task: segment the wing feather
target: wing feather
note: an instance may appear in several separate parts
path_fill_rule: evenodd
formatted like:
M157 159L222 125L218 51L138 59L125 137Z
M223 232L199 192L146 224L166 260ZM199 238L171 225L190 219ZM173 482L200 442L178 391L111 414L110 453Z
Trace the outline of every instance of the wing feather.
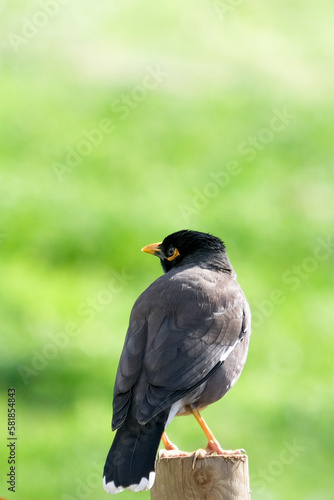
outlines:
M228 274L218 273L199 268L193 268L176 273L169 272L154 282L137 300L131 313L130 322L115 382L113 410L113 428L117 428L123 423L131 404L136 401L135 412L140 423L144 424L184 396L200 386L215 372L238 343L243 335L245 308L247 311L247 302L241 289L235 280Z

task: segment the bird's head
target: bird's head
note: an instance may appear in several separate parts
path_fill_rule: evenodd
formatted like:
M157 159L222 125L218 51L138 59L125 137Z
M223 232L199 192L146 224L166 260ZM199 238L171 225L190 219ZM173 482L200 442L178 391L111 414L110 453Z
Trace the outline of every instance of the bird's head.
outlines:
M219 238L209 234L201 232L189 230L182 230L167 236L161 243L154 243L146 246L141 250L159 257L161 262L164 272L168 272L173 268L182 264L186 264L191 263L206 266L215 267L228 272L232 271L232 267L227 257L224 244Z

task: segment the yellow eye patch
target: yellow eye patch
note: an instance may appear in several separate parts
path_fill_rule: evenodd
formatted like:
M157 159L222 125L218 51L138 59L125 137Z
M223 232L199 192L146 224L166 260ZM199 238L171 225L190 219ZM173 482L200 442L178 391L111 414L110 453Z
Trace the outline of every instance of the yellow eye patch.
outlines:
M175 259L176 257L180 255L180 254L177 248L175 248L173 255L169 257L167 257L167 260L171 261Z

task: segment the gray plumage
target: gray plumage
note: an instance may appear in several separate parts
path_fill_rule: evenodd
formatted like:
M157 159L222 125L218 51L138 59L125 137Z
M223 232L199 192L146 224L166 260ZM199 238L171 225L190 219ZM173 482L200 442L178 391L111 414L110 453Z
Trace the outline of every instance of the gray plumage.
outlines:
M138 436L135 447L139 448L145 440L138 437L142 431L147 438L148 428L157 429L153 449L158 447L161 435L169 417L190 413L190 405L200 410L220 399L238 379L246 360L250 333L250 308L226 254L224 243L216 237L192 231L181 231L169 236L160 244L147 251L160 257L165 274L152 283L139 297L133 307L116 377L114 391L112 427L120 432L126 428L127 436ZM108 456L105 470L106 482L115 486L115 493L131 485L131 480L140 481L142 472L132 474L138 479L124 479L111 460L116 450L112 447ZM152 450L150 452L150 465L144 477L148 478L152 468ZM115 437L114 448L120 446ZM134 450L130 450L131 458L133 463Z

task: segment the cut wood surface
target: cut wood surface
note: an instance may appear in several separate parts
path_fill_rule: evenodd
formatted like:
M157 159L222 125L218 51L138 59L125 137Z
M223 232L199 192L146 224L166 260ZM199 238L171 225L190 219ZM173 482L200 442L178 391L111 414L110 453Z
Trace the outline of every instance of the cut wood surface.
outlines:
M197 459L193 469L193 457L179 457L163 458L157 461L156 466L156 478L155 483L151 491L151 500L250 500L250 494L248 464L248 459L247 455L236 454L228 456L208 456L202 459Z

